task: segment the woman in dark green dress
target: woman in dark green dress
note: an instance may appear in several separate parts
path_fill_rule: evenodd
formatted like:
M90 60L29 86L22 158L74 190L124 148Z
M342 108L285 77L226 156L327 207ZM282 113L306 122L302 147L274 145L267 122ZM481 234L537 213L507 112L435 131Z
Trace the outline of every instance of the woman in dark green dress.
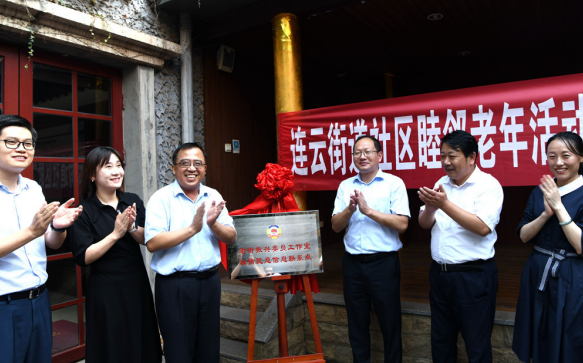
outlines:
M98 147L90 152L85 160L81 183L83 218L79 218L71 228L71 244L76 263L81 266L90 266L86 295L86 319L87 323L86 356L87 363L110 363L115 362L126 363L161 362L161 347L151 290L139 245L144 243L144 234L145 210L142 200L135 194L123 192L124 171L119 153L111 147Z

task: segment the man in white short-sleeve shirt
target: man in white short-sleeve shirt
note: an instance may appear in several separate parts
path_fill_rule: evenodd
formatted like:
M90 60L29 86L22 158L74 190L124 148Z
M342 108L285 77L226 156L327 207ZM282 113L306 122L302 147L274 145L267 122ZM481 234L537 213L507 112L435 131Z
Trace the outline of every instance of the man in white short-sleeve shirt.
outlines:
M453 362L457 361L457 338L460 331L465 343L469 362L492 362L491 334L493 329L498 281L497 267L494 261L494 243L498 240L495 228L499 221L503 200L503 189L495 178L479 169L476 164L479 149L476 139L469 133L458 130L444 136L441 145L441 161L447 175L438 180L433 189L425 187L421 188L418 193L425 206L420 209L419 222L422 228L431 230L431 252L433 260L430 273L431 336L433 363Z
M150 267L156 272L155 299L157 316L164 343L164 352L166 363L184 362L218 362L220 358L220 308L221 286L218 270L221 259L219 240L231 245L235 242L236 234L232 220L225 206L225 202L219 192L214 189L202 184L206 174L208 159L204 148L197 142L183 144L177 147L172 156L172 169L175 179L173 183L158 190L149 200L146 208L145 239L147 249L154 254Z
M28 120L16 115L0 115L0 203L2 210L0 217L0 363L51 363L52 338L51 309L49 295L45 287L48 276L46 269L47 263L46 248L57 249L61 247L66 237L66 228L72 225L82 211L82 207L71 208L74 198L59 206L59 202L46 203L41 187L34 181L22 176L21 173L32 164L35 152L37 133Z
M398 235L407 229L410 216L407 193L404 183L400 178L383 172L379 168L379 164L382 159L382 145L372 136L362 136L356 140L353 151L354 163L360 174L343 181L339 186L332 218L332 227L335 232L340 232L345 229L344 242L346 252L343 257L343 279L344 297L347 311L349 338L353 353L353 362L370 362L370 312L371 302L374 307L383 337L385 362L402 362L400 287L400 265L397 251L403 247Z

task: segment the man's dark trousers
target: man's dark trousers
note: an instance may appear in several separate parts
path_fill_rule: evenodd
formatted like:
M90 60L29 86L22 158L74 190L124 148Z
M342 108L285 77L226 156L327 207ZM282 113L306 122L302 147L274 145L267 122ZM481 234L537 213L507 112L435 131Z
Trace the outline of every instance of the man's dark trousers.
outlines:
M359 255L343 254L343 270L344 296L348 318L349 338L353 353L353 361L360 363L371 363L370 323L371 303L378 318L380 328L383 336L385 363L402 363L401 315L400 294L400 264L397 251L390 253L384 253L382 258L368 262L359 261Z
M190 276L182 276L178 273L167 276L156 274L155 298L157 314L161 332L164 342L164 355L167 363L202 363L219 362L220 340L220 297L221 293L220 278L218 272L206 279L200 279Z
M0 362L5 363L21 362L28 363L51 363L52 337L52 319L49 298L49 292L46 290L37 297L32 299L25 298L17 300L5 301L0 301Z
M498 288L498 272L493 258L477 265L482 270L453 272L440 271L434 262L430 269L430 287L431 327L432 357L434 363L457 363L457 341L460 331L464 340L469 363L492 363L492 356L491 337L493 328L496 303L496 295Z

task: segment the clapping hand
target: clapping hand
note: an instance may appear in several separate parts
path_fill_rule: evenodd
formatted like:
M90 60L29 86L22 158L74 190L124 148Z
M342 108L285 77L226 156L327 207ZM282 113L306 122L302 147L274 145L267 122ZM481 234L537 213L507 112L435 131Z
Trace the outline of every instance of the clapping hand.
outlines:
M130 219L130 212L131 208L129 206L124 212L120 213L118 212L115 223L114 227L114 231L112 232L114 239L115 237L118 241L120 239L127 233Z
M366 201L365 197L363 193L358 191L359 190L355 190L355 195L357 202L358 207L361 213L365 215L369 215L372 210L368 205Z
M45 201L40 209L35 215L31 224L29 228L35 237L39 237L46 233L48 227L59 208L59 202L53 202L48 205Z
M213 201L207 213L207 226L212 227L216 221L226 204L225 200L218 203L218 204L214 201Z
M448 201L447 194L441 183L438 188L432 189L427 187L423 187L419 189L418 193L419 197L426 205L426 209L428 208L436 210L444 206Z
M70 208L70 207L76 199L72 198L65 203L59 207L54 215L53 226L58 229L66 228L72 225L82 212L84 207L80 206L75 208Z
M355 189L355 194L351 194L350 197L350 202L347 208L352 213L354 213L356 211L358 204L358 200L356 192L357 192Z
M201 231L203 226L203 218L205 211L205 202L203 202L197 209L193 220L192 225L195 231L195 234Z
M546 199L543 198L544 208L545 206L544 214L545 212L548 217L552 217L555 213L555 212L549 205Z
M133 205L127 208L126 210L129 210L128 215L129 221L128 219L128 224L127 231L130 231L134 229L135 227L135 223L137 216L137 212L136 205L134 202Z
M562 205L561 197L559 193L557 185L552 177L545 175L540 179L541 183L539 186L543 193L545 204L545 210L551 217ZM553 212L551 215L547 210L547 204Z

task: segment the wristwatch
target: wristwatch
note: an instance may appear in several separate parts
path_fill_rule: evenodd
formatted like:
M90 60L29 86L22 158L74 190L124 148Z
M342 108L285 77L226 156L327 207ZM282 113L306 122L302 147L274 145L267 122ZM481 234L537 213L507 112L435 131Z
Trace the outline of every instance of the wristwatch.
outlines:
M130 233L130 234L138 230L138 226L134 224L134 228L128 232Z
M66 230L66 228L59 229L54 227L53 221L51 221L50 226L53 231L60 233L64 233Z

